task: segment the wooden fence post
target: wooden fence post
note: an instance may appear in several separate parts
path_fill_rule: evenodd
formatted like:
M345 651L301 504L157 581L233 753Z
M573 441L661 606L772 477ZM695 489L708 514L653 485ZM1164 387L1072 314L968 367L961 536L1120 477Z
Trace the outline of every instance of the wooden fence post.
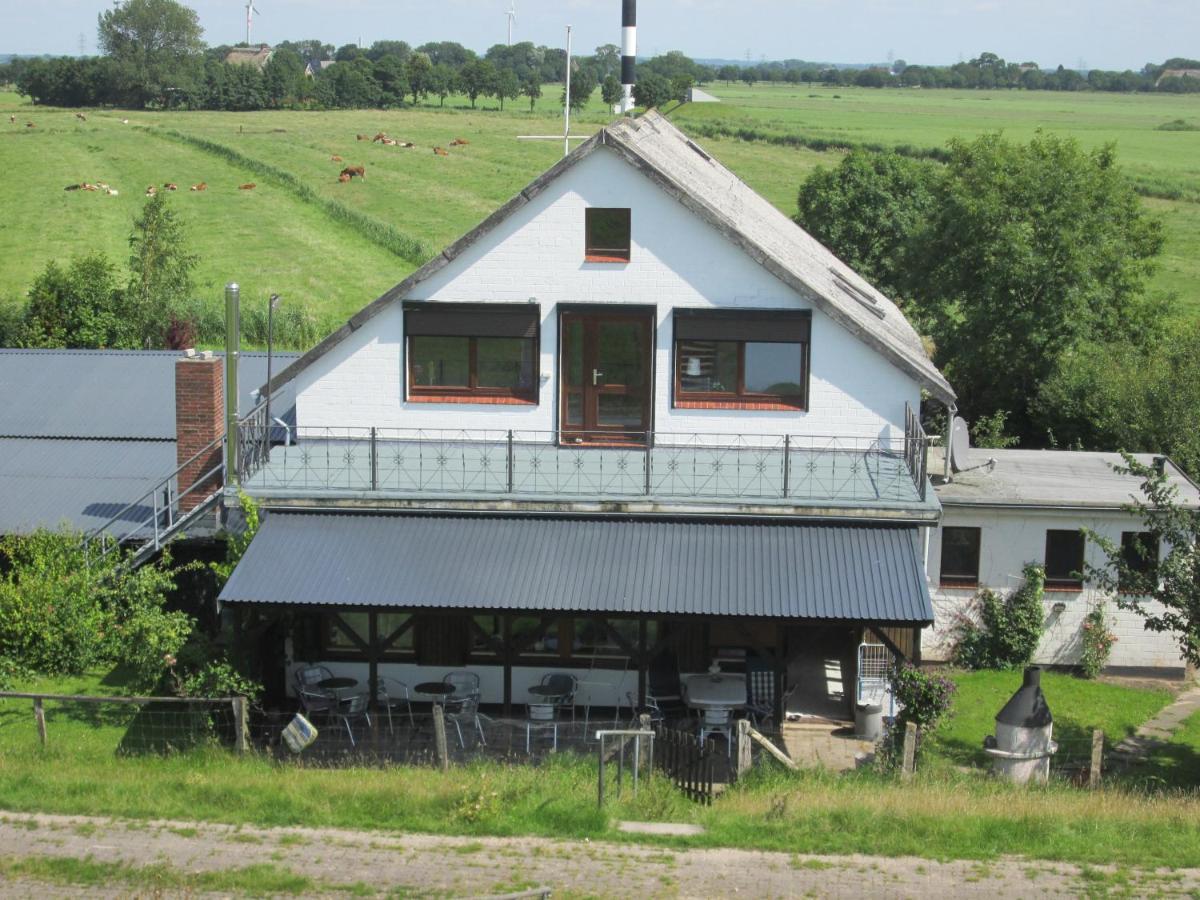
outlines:
M449 768L448 751L443 706L435 703L432 710L436 753L438 764L443 772L447 772Z
M43 703L43 699L39 697L33 700L33 709L35 721L41 746L45 747L47 744L47 733Z
M903 762L901 775L902 779L907 780L911 778L915 769L915 758L917 738L918 733L916 724L912 722L907 722L905 732L903 748Z
M640 737L636 739L636 745L638 749L638 764L640 768L646 769L648 764L646 761L649 757L650 748L652 745L652 739L644 739ZM640 731L651 731L651 719L649 713L641 713L638 718L638 726Z
M1101 780L1104 739L1104 732L1100 730L1093 730L1091 760L1089 772L1089 788L1098 788Z
M750 728L750 721L740 718L737 722L737 744L736 767L736 776L739 780L751 767L752 763Z
M248 709L247 698L243 696L236 696L231 699L234 722L235 750L239 753L246 753L249 749Z

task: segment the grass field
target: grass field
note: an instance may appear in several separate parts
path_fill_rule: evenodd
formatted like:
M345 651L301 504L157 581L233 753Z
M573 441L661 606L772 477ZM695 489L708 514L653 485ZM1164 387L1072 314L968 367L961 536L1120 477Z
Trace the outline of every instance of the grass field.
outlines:
M216 113L129 113L95 110L81 123L71 111L33 108L14 94L0 94L0 207L21 212L0 221L0 303L20 297L47 261L99 249L123 261L130 228L148 184L177 183L184 189L174 197L200 259L197 290L215 305L225 281L239 280L248 303L262 303L274 291L314 312L325 327L348 316L499 206L561 155L556 141L517 141L518 135L559 131L558 92L550 85L534 113L520 102L501 113L485 100L475 112L453 97L445 110L429 107L391 111ZM999 92L893 91L718 84L711 87L722 104L684 106L669 112L685 130L692 129L714 154L786 213L793 214L798 183L817 165L835 165L841 154L780 145L772 140L789 138L932 149L948 140L998 129L1015 138L1027 138L1039 128L1076 137L1088 147L1115 140L1123 166L1146 196L1146 206L1167 224L1168 244L1153 288L1178 294L1181 313L1200 313L1200 132L1157 130L1175 118L1200 123L1200 97ZM572 125L577 134L589 134L609 119L598 99ZM339 185L334 155L367 167L367 180ZM118 197L62 191L65 185L85 180L107 182L121 190ZM406 151L354 140L381 130L419 145ZM471 142L441 158L431 151L457 137ZM187 192L185 187L204 180L210 187L203 195ZM254 192L239 192L238 184L257 182ZM738 130L762 139L741 140Z
M963 774L947 763L977 745L1011 686L1013 674L959 675L958 715L910 785L867 770L841 776L812 771L790 774L768 760L710 807L696 806L660 779L652 779L635 800L628 794L598 810L595 803L596 762L565 753L536 766L487 763L454 768L444 776L427 768L401 766L332 768L277 762L254 753L240 758L220 748L204 748L164 755L133 756L116 753L128 726L121 716L69 713L47 703L49 745L39 748L29 701L0 701L0 809L153 819L195 820L267 826L297 825L470 835L539 835L559 838L658 841L617 833L617 820L694 822L706 828L701 836L660 840L674 846L721 846L805 853L850 853L983 860L1018 854L1033 859L1139 866L1200 866L1200 802L1194 789L1146 792L1115 779L1102 790L1090 793L1056 781L1046 788L1015 788L976 773ZM1047 678L1046 687L1062 733L1101 725L1118 734L1164 704L1167 694L1062 678ZM105 694L122 692L121 678L99 673L75 678L39 679L21 684L22 689L47 692ZM1182 735L1174 759L1194 760L1200 733L1193 728Z

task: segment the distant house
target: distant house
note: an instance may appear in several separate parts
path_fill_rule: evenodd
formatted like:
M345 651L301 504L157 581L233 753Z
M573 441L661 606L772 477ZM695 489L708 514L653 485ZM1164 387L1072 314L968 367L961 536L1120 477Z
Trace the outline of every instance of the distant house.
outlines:
M333 59L319 60L311 59L306 62L304 73L305 76L311 78L315 77L335 63Z
M232 49L226 56L224 62L228 64L243 65L253 65L261 71L274 54L274 49L265 43L254 47L240 47Z
M696 87L691 87L688 92L688 102L699 103L720 103L720 99Z
M1156 87L1161 86L1164 81L1173 78L1191 78L1200 79L1200 69L1192 68L1182 68L1178 69L1168 69L1164 70L1156 82Z

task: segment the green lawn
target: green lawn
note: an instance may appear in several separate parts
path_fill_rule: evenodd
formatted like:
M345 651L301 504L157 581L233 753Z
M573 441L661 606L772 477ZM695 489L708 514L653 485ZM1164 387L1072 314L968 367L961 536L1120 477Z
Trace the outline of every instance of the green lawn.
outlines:
M262 304L273 291L312 312L326 330L406 276L415 266L482 220L561 155L557 141L520 141L518 135L560 133L559 91L551 84L532 114L524 102L500 112L490 100L471 111L464 98L449 98L446 109L429 106L396 110L234 113L89 111L83 123L71 111L33 107L13 93L0 93L0 206L11 213L0 219L0 303L20 298L47 261L99 249L123 263L130 229L147 185L173 181L186 189L173 197L201 260L196 287L215 309L225 281L238 280L249 304ZM1146 198L1146 205L1167 224L1168 243L1153 289L1177 293L1181 312L1200 313L1200 132L1160 132L1156 126L1176 118L1200 121L1200 97L1013 92L884 91L714 84L712 88L724 103L673 108L669 114L683 129L746 127L765 134L934 149L949 139L1000 129L1014 138L1027 138L1039 128L1076 136L1088 147L1115 140L1122 165L1143 190L1189 197L1194 202ZM817 165L836 165L841 155L720 136L700 139L721 160L790 216L800 182ZM331 203L421 244L421 254L396 255L327 208ZM597 98L573 122L573 133L588 135L611 118ZM367 168L366 181L340 185L332 155ZM109 182L121 192L117 198L62 189L82 180ZM380 131L418 145L406 150L355 140ZM170 131L217 145L217 153L170 137ZM440 158L431 151L457 138L470 142ZM204 180L210 189L201 195L188 192L186 186ZM287 173L290 185L270 176L272 170ZM238 184L257 182L254 192L239 192Z
M1087 680L1064 674L1043 672L1041 684L1049 707L1054 717L1054 739L1060 743L1060 763L1067 759L1083 760L1089 756L1093 730L1099 729L1105 732L1107 746L1112 747L1168 704L1175 696L1167 687L1149 690ZM952 677L958 686L952 718L938 730L930 748L940 759L957 764L989 765L982 748L983 739L995 731L994 717L1022 683L1021 671L955 672Z
M561 838L655 841L618 834L613 823L623 819L696 822L707 828L703 836L656 841L676 846L728 846L805 853L857 853L989 860L1008 855L1094 864L1200 866L1200 800L1194 792L1144 793L1115 783L1098 792L1081 791L1058 781L1045 788L1017 789L978 774L962 774L943 764L927 764L909 786L867 770L842 777L818 772L786 773L769 761L707 808L692 804L660 779L651 779L636 800L628 795L598 811L595 802L595 761L564 754L536 767L493 763L456 768L446 775L415 767L333 768L277 763L257 755L240 757L213 747L161 755L117 755L126 723L65 713L48 703L49 747L39 748L28 701L0 701L0 807L9 810L209 821L266 826L301 825L472 835L537 835ZM1163 696L1049 676L1045 687L1062 729L1068 727L1067 707L1093 710L1078 721L1116 728L1160 706ZM1009 679L964 676L959 717L943 741L972 743L1012 688ZM120 679L95 675L83 678L41 680L21 686L43 691L119 692Z

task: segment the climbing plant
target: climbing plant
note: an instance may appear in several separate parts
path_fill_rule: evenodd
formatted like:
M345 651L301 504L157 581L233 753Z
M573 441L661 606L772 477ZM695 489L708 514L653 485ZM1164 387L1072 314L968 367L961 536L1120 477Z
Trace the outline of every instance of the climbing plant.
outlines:
M1045 574L1041 566L1030 563L1024 567L1022 584L1006 597L988 589L981 590L976 597L974 613L963 616L955 627L954 658L958 664L971 669L1006 669L1023 667L1032 660L1044 631L1043 595Z

